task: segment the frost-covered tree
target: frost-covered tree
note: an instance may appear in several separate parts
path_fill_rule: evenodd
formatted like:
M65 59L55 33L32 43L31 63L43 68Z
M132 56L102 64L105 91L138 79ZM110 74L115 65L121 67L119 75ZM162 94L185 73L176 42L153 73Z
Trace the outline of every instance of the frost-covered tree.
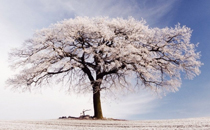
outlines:
M117 18L112 19L101 17L97 18L77 17L76 18L62 21L52 25L49 27L36 32L32 38L25 41L22 48L16 49L11 52L12 64L14 68L19 68L20 72L13 77L8 79L8 83L14 88L25 90L43 86L43 84L48 83L55 79L59 82L66 82L69 84L65 84L69 91L74 90L79 91L88 90L92 90L93 96L94 117L99 119L103 118L100 97L100 91L104 89L107 90L120 87L125 88L134 88L131 86L144 87L158 92L161 91L177 91L181 84L180 72L185 72L186 78L191 79L200 73L199 67L203 64L199 60L200 54L195 52L195 45L190 43L191 29L185 26L181 27L179 24L172 28L167 27L162 29L156 28L150 28L146 26L144 20L139 21L132 18L127 19ZM130 82L135 81L135 84Z

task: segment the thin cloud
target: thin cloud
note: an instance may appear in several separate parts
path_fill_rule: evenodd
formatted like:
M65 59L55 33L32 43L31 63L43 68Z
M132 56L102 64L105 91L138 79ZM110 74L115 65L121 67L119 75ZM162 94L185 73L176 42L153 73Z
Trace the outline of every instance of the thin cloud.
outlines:
M131 93L128 95L122 96L118 98L120 99L113 101L114 100L109 100L109 102L105 100L105 104L104 105L102 104L104 112L107 117L111 117L125 119L131 119L132 116L136 115L140 115L152 112L154 111L154 109L158 107L158 98L154 95L145 91L137 93Z
M159 20L164 17L167 13L174 9L175 5L179 3L178 1L174 0L167 1L163 0L143 0L139 1L135 0L123 0L119 1L109 0L104 1L94 0L53 0L55 1L47 0L37 0L36 3L39 3L40 6L39 9L43 14L40 15L46 15L47 13L52 20L54 18L49 14L56 14L57 17L62 18L69 18L77 16L87 16L91 17L100 16L119 17L123 17L126 18L130 16L131 16L137 19L142 19L140 18L146 19L149 24L154 24ZM167 21L169 20L168 18Z
M157 21L161 19L165 15L169 12L174 9L174 5L179 3L175 0L166 1L162 0L157 1L151 0L144 0L140 1L132 0L128 1L128 0L115 1L111 0L102 1L94 0L73 0L69 1L65 0L66 1L61 1L56 3L61 7L62 7L68 12L73 12L75 16L87 16L91 17L98 16L121 17L127 18L127 17L131 16L137 19L142 19L140 18L146 19L149 24L155 25Z

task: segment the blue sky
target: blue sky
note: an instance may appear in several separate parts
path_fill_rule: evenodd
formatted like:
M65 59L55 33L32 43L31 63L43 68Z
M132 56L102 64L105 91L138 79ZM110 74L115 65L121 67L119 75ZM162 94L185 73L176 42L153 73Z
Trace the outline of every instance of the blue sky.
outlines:
M93 17L98 16L121 17L126 18L130 16L140 20L145 19L150 27L173 27L177 24L185 25L193 30L191 41L193 43L200 43L196 51L201 51L202 56L201 60L204 64L201 68L201 74L192 80L187 80L183 79L182 85L178 92L174 93L169 93L161 99L147 91L120 96L113 96L110 100L108 95L102 95L102 105L105 118L106 117L121 118L134 120L170 119L182 118L205 117L210 117L210 83L209 79L210 75L209 62L210 54L209 52L210 46L208 38L210 37L210 0L151 0L123 0L119 1L115 0L44 0L0 0L0 53L0 67L1 71L0 80L0 120L6 119L10 120L19 119L54 119L60 116L67 115L78 116L83 109L92 109L92 97L90 93L84 95L76 95L72 93L68 95L57 86L49 87L45 86L40 90L34 91L31 93L20 93L14 92L7 88L5 90L5 80L15 72L8 67L8 53L11 48L20 46L27 39L33 36L34 31L41 29L64 19L73 18L77 16L86 16ZM86 114L92 115L93 110Z

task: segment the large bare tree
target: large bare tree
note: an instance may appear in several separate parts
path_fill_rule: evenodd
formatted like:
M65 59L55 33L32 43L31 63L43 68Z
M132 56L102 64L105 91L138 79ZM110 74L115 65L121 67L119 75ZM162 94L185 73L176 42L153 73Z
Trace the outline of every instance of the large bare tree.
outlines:
M131 81L135 81L136 86L150 88L155 91L176 91L181 84L180 71L185 72L185 77L191 79L200 73L199 67L203 64L199 60L200 54L195 52L195 45L190 43L191 29L185 26L181 27L179 24L172 28L167 27L162 29L156 28L150 28L146 26L144 20L139 21L132 18L127 19L117 18L113 19L101 17L96 18L80 17L75 17L77 18L62 21L52 25L49 27L36 32L32 38L25 41L22 48L16 49L11 52L12 64L14 68L19 68L21 71L8 80L9 85L16 89L26 90L37 87L41 87L44 83L48 83L56 78L58 82L68 82L67 88L71 90L71 88L76 88L76 90L92 89L93 95L94 118L103 119L100 97L100 92L103 88L110 89L118 87L128 88L132 87Z

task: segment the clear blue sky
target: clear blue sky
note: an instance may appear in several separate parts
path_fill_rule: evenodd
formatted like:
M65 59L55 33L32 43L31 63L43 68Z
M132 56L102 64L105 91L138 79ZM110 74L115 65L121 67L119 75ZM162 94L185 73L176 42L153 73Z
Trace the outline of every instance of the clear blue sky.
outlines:
M15 72L8 67L8 53L12 47L20 47L22 43L33 35L34 31L50 25L64 19L74 18L76 16L87 16L91 17L98 16L121 17L126 18L130 16L140 20L141 18L145 19L150 27L157 27L162 28L167 26L172 27L178 23L185 25L193 30L191 41L193 43L200 43L196 51L201 51L202 56L201 60L204 64L201 68L201 74L192 80L183 80L181 87L177 93L169 93L165 96L161 98L154 96L149 92L142 92L114 97L110 99L106 95L102 96L102 105L105 117L122 118L135 120L148 119L169 119L182 118L205 117L210 117L210 68L209 70L210 62L210 44L208 38L210 38L210 0L135 0L54 0L0 0L0 59L0 67L1 71L0 80L0 119L52 119L64 115L69 115L78 116L83 109L92 109L92 103L91 94L87 94L83 96L78 96L73 94L69 95L59 89L56 85L52 88L44 87L41 91L37 90L31 93L15 93L9 89L5 89L5 80ZM92 111L86 114L92 114Z

